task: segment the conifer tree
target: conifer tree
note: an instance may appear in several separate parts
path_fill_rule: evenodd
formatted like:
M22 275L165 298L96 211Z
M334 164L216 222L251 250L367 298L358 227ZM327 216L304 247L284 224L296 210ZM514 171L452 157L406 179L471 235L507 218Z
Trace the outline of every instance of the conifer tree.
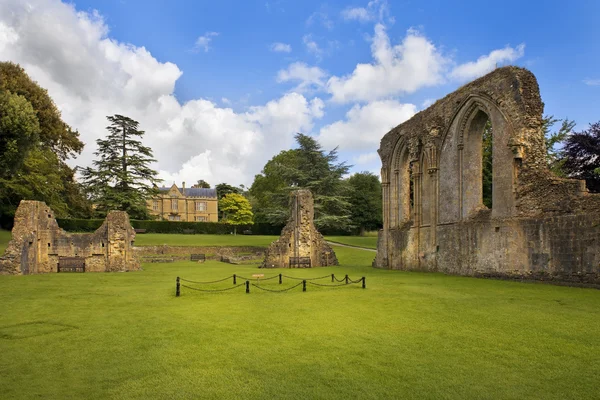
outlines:
M96 206L96 213L103 218L111 210L119 210L126 211L132 219L149 219L149 215L145 201L157 193L156 185L162 181L156 178L157 172L149 167L149 164L155 161L150 147L144 146L140 140L146 132L139 130L138 122L125 116L119 115L107 116L111 124L107 128L109 133L106 139L97 139L98 150L94 154L99 158L93 162L93 168L89 167L82 170L84 184L92 200Z

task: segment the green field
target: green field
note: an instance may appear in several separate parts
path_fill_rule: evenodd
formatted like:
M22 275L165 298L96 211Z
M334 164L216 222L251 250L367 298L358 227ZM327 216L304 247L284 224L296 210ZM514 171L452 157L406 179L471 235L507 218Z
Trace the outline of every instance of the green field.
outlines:
M270 243L278 238L277 236L245 235L217 235L203 234L199 235L183 234L158 234L137 234L135 240L135 246L142 246L166 245L177 246L248 246L267 247Z
M596 290L371 269L372 251L337 247L336 251L343 266L305 270L259 270L252 266L236 266L210 261L203 264L188 262L144 265L143 272L0 276L0 398L5 399L187 399L343 398L516 399L574 399L597 398L600 369L600 291ZM174 297L176 275L193 280L213 280L236 274L246 276L259 272L267 277L280 273L302 277L349 274L351 278L368 277L366 290L357 285L330 289L309 285L305 293L298 287L286 293L264 292L252 287L249 295L241 287L222 293L205 293L182 288L182 297ZM291 286L298 281L285 279L281 287L275 279L261 283L272 290ZM218 288L232 287L230 280L213 285Z
M0 256L3 254L9 241L10 241L11 235L10 231L2 230L0 230Z
M332 242L345 244L347 245L361 247L375 249L377 248L377 237L375 236L327 236L325 239Z

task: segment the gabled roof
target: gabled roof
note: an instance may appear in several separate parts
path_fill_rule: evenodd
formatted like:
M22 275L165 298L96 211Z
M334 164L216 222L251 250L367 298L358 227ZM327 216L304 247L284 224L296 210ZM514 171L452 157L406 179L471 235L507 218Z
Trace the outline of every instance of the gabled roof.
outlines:
M184 195L188 197L194 197L213 198L217 198L217 194L216 189L212 188L186 188L183 194L183 190L177 187L178 190ZM157 189L161 192L169 192L173 186L171 187L161 187Z

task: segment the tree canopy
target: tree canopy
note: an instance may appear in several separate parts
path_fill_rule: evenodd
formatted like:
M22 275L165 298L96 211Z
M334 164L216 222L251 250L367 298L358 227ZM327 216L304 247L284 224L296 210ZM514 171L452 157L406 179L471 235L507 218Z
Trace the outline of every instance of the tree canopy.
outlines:
M253 216L251 204L243 195L235 193L231 193L224 196L219 202L219 208L223 213L223 217L222 222L224 222L234 226L234 234L236 233L238 225L248 225L253 224Z
M372 173L366 172L355 173L346 180L351 189L349 200L351 207L351 223L359 228L361 235L367 230L375 230L380 228L383 222L382 217L382 187L378 177Z
M156 178L157 172L150 168L149 164L154 162L151 148L143 145L141 139L145 132L140 130L138 122L128 117L120 115L107 116L110 124L107 128L109 133L106 139L97 139L98 150L94 154L99 158L93 162L94 168L89 167L82 170L82 175L86 189L96 206L96 211L99 216L105 216L109 210L119 210L126 211L133 219L146 219L150 218L146 203L149 198L157 194L156 185L162 181Z
M600 192L600 157L600 121L589 125L589 129L579 132L575 132L567 136L564 142L564 146L561 152L562 160L562 168L569 177L586 180L586 185L590 192L596 193Z

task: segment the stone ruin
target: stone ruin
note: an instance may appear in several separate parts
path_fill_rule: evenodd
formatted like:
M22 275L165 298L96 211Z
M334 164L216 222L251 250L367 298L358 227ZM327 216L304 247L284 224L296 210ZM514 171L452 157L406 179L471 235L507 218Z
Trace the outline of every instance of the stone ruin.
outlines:
M282 231L280 238L272 243L265 252L265 257L261 268L304 268L339 265L334 251L325 241L323 237L316 229L313 222L314 214L313 196L310 190L295 190L290 195L290 216L288 222Z
M140 270L140 264L133 250L135 232L130 223L126 212L111 210L100 228L93 233L81 234L67 233L59 227L50 208L44 202L23 200L16 211L12 236L4 255L0 260L0 274L31 274L67 271L90 272L110 272Z
M384 225L379 233L377 255L373 266L392 269L434 271L464 275L513 278L523 278L600 284L600 195L588 194L584 181L559 178L548 171L542 120L543 107L536 78L527 70L515 67L502 67L458 89L390 131L383 137L379 151L382 162L382 176ZM492 206L489 210L482 201L482 133L488 119L492 126Z

